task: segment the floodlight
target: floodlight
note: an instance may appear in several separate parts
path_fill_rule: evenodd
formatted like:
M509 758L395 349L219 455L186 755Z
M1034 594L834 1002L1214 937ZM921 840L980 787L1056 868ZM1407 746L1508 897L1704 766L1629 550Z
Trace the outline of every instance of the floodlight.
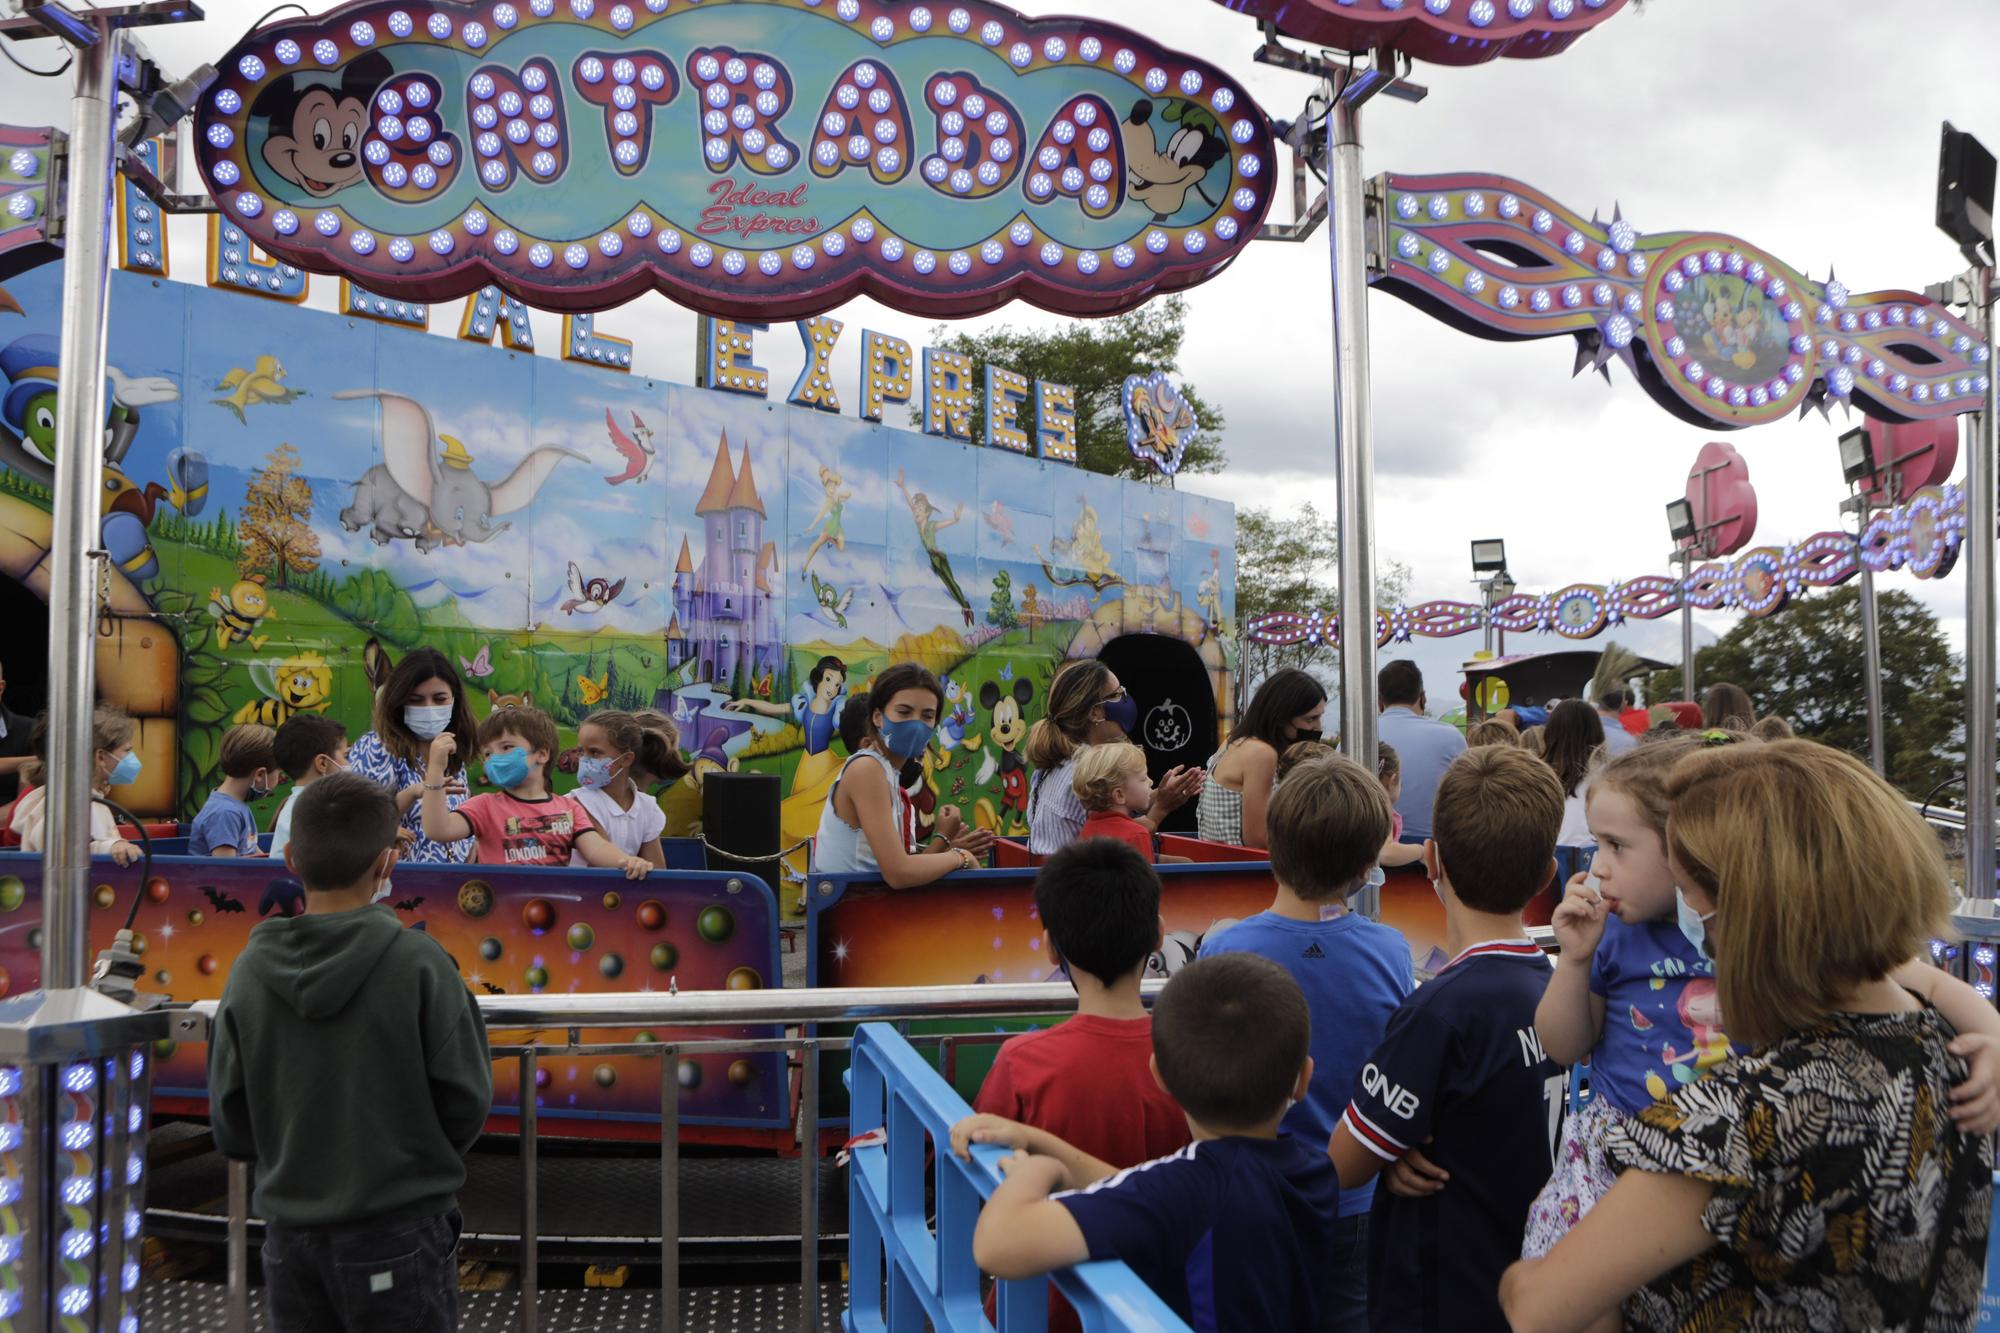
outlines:
M1475 575L1485 574L1503 571L1507 564L1503 539L1474 540L1470 543L1472 568Z
M1691 544L1697 535L1697 527L1691 503L1684 498L1667 503L1666 509L1672 540L1679 544Z
M1936 224L1959 245L1962 254L1976 267L1992 263L1996 162L1993 154L1971 135L1957 130L1948 122L1944 122L1938 176Z
M1839 436L1838 445L1843 478L1849 485L1873 479L1876 471L1872 436L1866 427L1857 427Z

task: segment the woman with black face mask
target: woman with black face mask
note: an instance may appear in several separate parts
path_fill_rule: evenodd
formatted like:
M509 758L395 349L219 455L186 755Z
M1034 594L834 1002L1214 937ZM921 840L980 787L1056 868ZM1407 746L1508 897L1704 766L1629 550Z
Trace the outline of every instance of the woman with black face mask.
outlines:
M1030 853L1051 855L1075 839L1087 815L1071 784L1075 752L1089 744L1127 740L1138 719L1138 706L1108 667L1096 660L1078 660L1065 665L1049 686L1047 714L1032 726L1026 741L1025 755L1034 772L1029 793ZM1201 771L1180 765L1159 778L1149 811L1139 819L1157 832L1161 820L1199 793L1204 779Z
M1324 685L1304 671L1285 667L1267 678L1259 687L1226 746L1211 757L1198 808L1199 835L1205 841L1261 848L1266 846L1266 813L1280 755L1293 743L1319 740L1327 696Z

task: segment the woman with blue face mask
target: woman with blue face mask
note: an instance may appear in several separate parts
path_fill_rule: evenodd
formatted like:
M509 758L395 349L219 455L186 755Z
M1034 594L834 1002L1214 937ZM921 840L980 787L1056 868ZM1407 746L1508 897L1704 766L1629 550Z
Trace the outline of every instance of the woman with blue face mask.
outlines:
M449 731L456 739L456 751L451 760L446 789L447 804L454 811L467 795L463 755L476 752L476 729L465 702L462 683L449 658L433 648L417 648L395 665L375 697L372 729L354 741L349 750L349 767L388 789L396 800L404 827L402 860L425 862L464 863L472 857L473 839L439 843L422 836L421 805L424 776L433 739Z
M1067 663L1049 685L1046 716L1035 722L1026 739L1025 756L1033 772L1028 793L1029 849L1035 855L1052 854L1076 839L1087 814L1072 788L1075 754L1086 745L1128 740L1139 719L1138 705L1113 672L1100 661L1085 659ZM1201 793L1205 776L1201 770L1179 765L1157 779L1150 808L1138 820L1156 833L1164 817Z
M944 690L932 672L912 662L887 667L875 680L868 696L870 713L867 731L835 782L822 813L815 842L813 868L816 873L876 874L892 888L909 888L931 883L959 869L975 869L992 841L991 831L968 828L940 817L941 834L921 849L911 850L904 838L907 799L897 777L907 762L920 759L934 737Z

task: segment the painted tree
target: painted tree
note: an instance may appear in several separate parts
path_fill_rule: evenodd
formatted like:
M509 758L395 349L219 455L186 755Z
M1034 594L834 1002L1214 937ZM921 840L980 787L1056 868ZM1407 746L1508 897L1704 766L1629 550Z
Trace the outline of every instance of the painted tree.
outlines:
M1026 631L1028 641L1032 642L1035 630L1044 618L1043 609L1039 600L1039 591L1036 584L1031 583L1025 587L1019 612L1019 619Z
M994 589L985 616L986 622L1003 630L1015 628L1019 623L1013 602L1010 572L1003 568L993 578Z
M1131 456L1126 440L1121 396L1124 379L1131 374L1174 373L1186 334L1186 303L1178 295L1106 321L1068 321L1049 329L1001 326L975 335L941 326L933 331L931 345L972 358L975 401L970 418L974 444L985 444L984 367L990 363L1020 372L1029 380L1068 385L1074 388L1078 465L1091 471L1146 481L1157 476L1151 466ZM1217 471L1226 462L1221 442L1224 419L1220 409L1205 403L1190 385L1181 384L1179 390L1202 426L1185 451L1181 471ZM1017 410L1017 421L1034 436L1031 400ZM912 409L912 420L920 420L920 410Z
M311 484L299 473L301 458L293 445L285 442L267 456L265 466L250 480L241 511L239 571L245 575L260 572L270 575L275 587L286 588L291 573L308 573L317 569L321 550L318 538L309 525L312 502Z

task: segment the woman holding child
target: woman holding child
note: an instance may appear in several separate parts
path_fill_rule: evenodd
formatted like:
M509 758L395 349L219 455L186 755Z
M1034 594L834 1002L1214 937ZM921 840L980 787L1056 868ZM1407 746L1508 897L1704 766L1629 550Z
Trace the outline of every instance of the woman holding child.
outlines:
M433 740L449 733L455 742L446 770L444 794L449 808L455 812L468 794L463 756L476 752L476 732L457 671L446 656L433 648L416 648L397 663L374 698L373 729L354 741L348 751L349 768L387 788L395 799L402 824L416 840L403 854L406 861L464 863L472 858L472 838L441 842L423 836L421 809L424 782Z
M1964 1083L1967 1061L1990 1056L1991 1038L1954 1035L1910 959L1946 929L1953 898L1935 839L1898 794L1849 755L1804 741L1701 749L1676 766L1668 780L1667 852L1682 933L1714 960L1717 997L1731 1037L1750 1049L1607 1130L1603 1147L1618 1178L1546 1256L1513 1266L1500 1284L1502 1306L1515 1329L1677 1328L1970 1328L1979 1311L1991 1195L1990 1085Z
M1076 839L1088 813L1073 790L1074 760L1080 747L1096 743L1124 741L1138 720L1138 705L1102 661L1076 660L1063 667L1049 687L1047 715L1033 725L1026 742L1026 758L1035 771L1029 793L1030 852L1038 856L1052 854ZM1163 819L1202 790L1203 772L1178 766L1159 778L1149 809L1138 820L1156 833Z

